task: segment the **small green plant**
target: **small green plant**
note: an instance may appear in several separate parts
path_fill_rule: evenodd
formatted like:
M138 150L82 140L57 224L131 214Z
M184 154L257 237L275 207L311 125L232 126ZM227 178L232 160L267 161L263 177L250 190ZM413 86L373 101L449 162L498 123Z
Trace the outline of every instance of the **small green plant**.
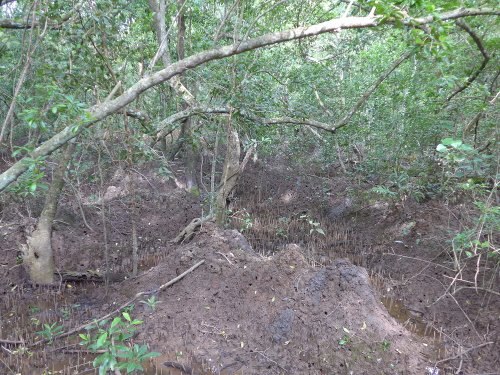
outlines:
M349 339L348 335L344 335L342 339L338 342L339 345L343 345L350 344L351 342L350 337Z
M397 193L392 191L387 187L382 185L378 185L369 190L384 197L396 197L397 195Z
M47 324L42 325L46 328L42 331L35 332L39 334L49 341L51 344L54 338L54 337L63 333L65 332L63 330L62 332L63 326L57 326L57 322L51 325Z
M156 305L162 302L163 301L155 301L156 297L153 295L146 301L139 301L142 303L148 306L153 310L155 309Z
M319 222L315 222L311 219L309 215L302 215L301 214L300 219L305 219L309 224L313 226L314 227L310 229L310 235L314 233L315 232L317 232L323 235L325 235L323 229L319 228L316 227L320 225L320 223Z
M88 334L79 334L79 337L84 340L79 345L85 345L94 352L101 351L105 352L96 357L93 363L94 367L99 367L99 375L105 375L108 370L114 371L116 374L120 374L120 370L125 370L130 373L136 370L143 371L143 366L140 364L146 359L152 357L160 356L162 354L155 352L151 352L147 353L148 345L131 344L130 340L137 329L136 326L142 324L142 321L136 320L132 320L128 313L124 312L122 314L124 319L117 317L106 327L109 320L104 320L96 324L86 327L87 330L92 330L97 328L98 332L94 335ZM125 360L118 362L119 357Z
M63 318L63 319L68 320L70 318L70 314L72 310L77 308L81 305L77 304L76 304L67 309L68 310L61 309L62 314Z
M386 351L391 344L392 343L388 342L383 341L381 345L381 348L384 350L382 351Z
M453 239L448 241L452 243L452 248L454 259L454 267L458 270L461 266L461 257L463 253L467 259L485 254L487 258L500 261L500 252L497 245L490 241L494 238L493 234L500 231L500 206L492 206L484 202L474 202L480 211L480 216L473 219L476 224L473 228L465 227L464 230L456 234ZM489 236L490 240L484 241L479 240L485 235Z
M276 234L276 236L280 236L281 237L286 238L289 236L285 233L287 233L287 230L283 228L279 228L278 226L275 226Z
M238 212L233 215L238 218L241 223L241 232L250 230L253 226L253 220L249 213L244 209L243 208L243 212Z
M34 313L39 312L40 310L40 308L35 306L29 306L29 312Z
M25 355L32 356L34 353L29 350L29 348L22 346L21 346L14 350L12 350L12 354L18 354L22 356Z
M168 163L163 162L158 168L157 171L157 177L164 178L168 180L176 178L173 172L171 171L170 166Z
M127 313L133 312L131 311L133 310L135 306L134 304L130 304L130 305L122 309L122 312Z
M346 335L345 334L341 340L339 340L338 345L346 345L352 343L352 342L347 334Z

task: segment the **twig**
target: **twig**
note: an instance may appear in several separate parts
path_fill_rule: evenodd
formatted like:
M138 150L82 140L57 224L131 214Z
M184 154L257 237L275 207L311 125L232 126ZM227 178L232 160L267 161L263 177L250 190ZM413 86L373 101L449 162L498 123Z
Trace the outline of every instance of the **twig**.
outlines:
M84 349L80 350L74 349L64 349L63 352L65 353L72 354L76 353L93 354L102 354L107 352L107 350L89 350Z
M189 273L193 271L200 266L205 262L205 260L201 260L201 261L197 263L189 269L175 278L166 283L159 287L157 291L161 291L163 290L177 281L181 279ZM147 292L142 294L147 294L151 293L152 294L151 292Z
M253 352L259 354L263 357L269 361L273 363L279 368L285 371L287 370L284 368L275 361L264 354L269 348L263 351L255 351Z
M482 290L496 295L500 296L500 293L486 288L480 287L472 287L462 286L464 287L460 287L453 292L452 294L454 294L463 289L467 289Z
M10 344L14 345L18 345L23 344L23 341L19 341L11 340L0 339L0 343Z
M130 169L135 172L145 178L149 185L157 192L159 191L155 188L155 187L149 180L145 175L133 168Z
M436 362L435 365L436 366L440 363L446 362L453 359L460 357L469 352L475 349L476 349L495 343L493 342L488 342L470 348L454 356L443 359Z
M450 268L430 261L414 257L407 256L394 253L385 253L382 255L392 255L394 256L406 258L420 261L432 264L433 265L438 266L452 271L454 270Z
M220 254L221 255L227 260L230 265L233 265L233 263L231 263L231 262L227 257L226 255L220 252L216 252L216 254Z
M92 324L96 324L106 319L119 312L134 302L140 297L144 295L148 295L153 294L166 288L181 279L189 273L193 271L205 262L205 260L200 261L186 271L175 278L164 284L155 290L148 292L140 292L136 294L133 298L110 313L98 319L93 321ZM76 333L90 325L87 323L69 331L56 336L51 339L53 340L58 339L69 336ZM45 339L34 342L27 347L34 347L47 342L51 340Z
M71 187L73 191L77 201L82 217L84 223L87 228L93 232L95 232L93 228L87 223L84 211L83 210L83 209L80 196L76 189L70 180L68 179L67 181L68 183Z

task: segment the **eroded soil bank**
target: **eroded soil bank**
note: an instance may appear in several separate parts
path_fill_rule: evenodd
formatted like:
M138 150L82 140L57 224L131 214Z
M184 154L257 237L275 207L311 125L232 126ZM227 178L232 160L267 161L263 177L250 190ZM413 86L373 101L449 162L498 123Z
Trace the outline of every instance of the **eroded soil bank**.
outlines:
M22 265L17 265L18 243L23 240L23 229L38 213L40 202L34 202L32 207L21 208L11 204L2 206L2 222L0 286L3 298L1 309L3 340L33 342L44 323L62 325L66 331L104 315L132 298L139 292L151 292L158 303L153 310L147 303L136 302L130 312L133 318L143 320L133 342L148 344L150 349L172 357L173 362L209 373L240 374L426 374L438 366L441 374L461 373L466 374L492 373L500 366L498 337L500 305L498 295L481 289L458 289L474 278L475 268L465 268L457 279L449 249L450 230L460 230L472 212L466 204L452 206L434 201L387 203L367 195L370 184L341 177L298 176L293 170L255 164L246 172L230 205L230 227L221 230L210 222L205 223L190 242L177 245L169 243L191 220L202 215L201 201L178 188L173 181L162 180L144 170L135 182L138 196L137 219L140 242L140 276L130 279L130 253L131 213L124 174L117 172L109 182L105 197L106 223L112 282L108 289L102 284L89 282L64 283L55 288L36 288L27 285ZM91 191L80 203L73 195L65 197L60 207L53 234L56 266L60 269L101 272L105 269L101 205L90 199ZM12 353L20 346L4 342L0 365L1 373L45 374L64 358L76 356L67 350L82 349L77 339L31 349L32 356ZM479 276L493 291L498 285L496 264L482 264ZM381 300L382 294L407 313L407 320L399 322L390 316ZM164 290L156 289L203 259L201 266ZM180 370L159 366L152 360L147 373L180 374ZM423 326L426 339L411 333L417 325ZM428 354L428 345L441 345L434 357ZM81 353L73 363L89 361L88 355ZM84 366L65 369L66 373L83 372ZM430 333L438 338L429 342Z

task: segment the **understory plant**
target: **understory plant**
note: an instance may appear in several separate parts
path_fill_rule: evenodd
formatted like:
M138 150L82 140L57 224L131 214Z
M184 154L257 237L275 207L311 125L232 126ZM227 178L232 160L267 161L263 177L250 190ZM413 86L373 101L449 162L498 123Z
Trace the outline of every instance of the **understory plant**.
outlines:
M115 373L120 374L120 370L126 370L128 374L138 370L143 372L143 367L141 364L145 359L162 355L156 352L148 352L148 346L135 344L131 340L136 330L136 326L142 324L142 321L136 320L132 320L130 316L127 312L122 312L123 319L117 316L108 326L109 319L104 320L95 324L86 327L87 330L97 329L97 333L93 335L89 334L78 334L83 341L79 345L86 345L92 352L103 351L105 352L96 357L93 363L94 367L99 368L99 375L105 375L108 370L114 371Z
M500 207L492 205L488 202L474 202L480 213L478 217L473 218L474 227L464 227L464 230L456 234L451 241L452 246L455 270L459 270L465 260L477 257L479 258L477 264L479 264L479 259L484 256L496 262L500 261L500 249L494 241L494 234L500 232Z

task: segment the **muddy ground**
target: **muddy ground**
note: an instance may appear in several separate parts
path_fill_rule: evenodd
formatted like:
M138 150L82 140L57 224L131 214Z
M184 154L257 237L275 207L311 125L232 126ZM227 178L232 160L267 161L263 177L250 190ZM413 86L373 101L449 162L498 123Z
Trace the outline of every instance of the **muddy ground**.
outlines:
M193 219L207 213L203 198L193 197L180 188L182 181L160 179L146 166L133 177L137 196L136 217L139 237L140 275L131 279L131 206L126 173L119 170L108 179L103 200L91 199L97 192L82 188L78 198L71 191L62 198L52 235L57 269L105 273L104 245L106 237L112 281L109 287L94 281L61 282L55 288L30 286L18 257L24 225L31 225L41 210L41 201L34 199L28 206L2 201L0 249L1 335L0 374L90 373L92 356L82 351L78 338L58 340L49 345L30 347L46 324L62 325L64 332L101 317L134 298L138 292L147 292L128 309L132 318L142 320L132 342L146 345L163 356L146 361L148 374L180 374L190 370L199 373L244 374L436 374L461 374L500 373L498 263L482 263L478 275L474 263L455 273L448 240L473 219L473 205L434 200L418 203L410 199L388 202L368 192L373 185L356 176L347 178L336 173L299 172L283 163L273 165L260 162L248 166L230 202L229 225L220 229L207 221L192 240L178 245L170 242ZM157 288L203 260L203 264L163 291ZM482 290L469 288L476 275ZM143 302L152 297L161 302L152 307ZM172 367L160 366L167 360Z

